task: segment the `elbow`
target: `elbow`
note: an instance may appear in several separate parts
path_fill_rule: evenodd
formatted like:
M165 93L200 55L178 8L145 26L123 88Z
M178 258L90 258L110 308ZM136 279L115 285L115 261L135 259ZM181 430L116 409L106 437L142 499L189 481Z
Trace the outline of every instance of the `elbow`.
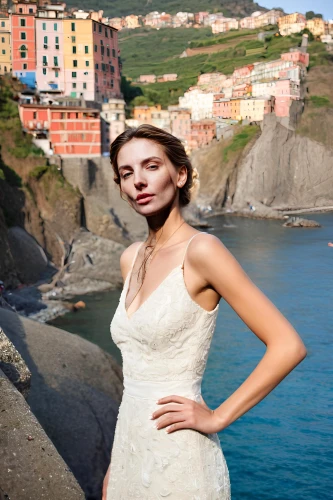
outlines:
M305 359L305 358L307 355L307 350L303 342L301 341L300 340L292 349L292 355L294 359L295 363L295 366Z

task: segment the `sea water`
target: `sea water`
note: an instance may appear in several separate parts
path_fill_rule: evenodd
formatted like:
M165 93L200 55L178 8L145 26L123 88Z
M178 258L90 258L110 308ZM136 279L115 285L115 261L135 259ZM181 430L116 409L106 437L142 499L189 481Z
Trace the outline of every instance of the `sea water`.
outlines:
M333 371L333 249L327 246L328 241L333 241L333 214L318 214L309 216L322 224L322 228L284 228L281 221L259 220L224 216L208 219L213 227L209 231L217 236L233 254L253 281L282 312L302 337L308 352L307 357L261 402L219 434L222 446L229 468L233 500L327 500L332 497L333 485L332 477L333 439L332 419L333 399L332 375ZM265 352L265 346L249 329L226 302L221 299L216 328L203 381L202 394L210 408L216 408L238 388L256 366ZM52 324L96 343L116 357L121 363L121 354L110 338L109 325L118 303L120 291L79 297L88 304L85 310L56 319Z

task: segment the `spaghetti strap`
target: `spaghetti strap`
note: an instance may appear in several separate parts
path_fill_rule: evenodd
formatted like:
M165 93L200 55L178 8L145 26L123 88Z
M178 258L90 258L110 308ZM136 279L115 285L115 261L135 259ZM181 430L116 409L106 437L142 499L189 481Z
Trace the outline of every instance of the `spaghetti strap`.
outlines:
M207 234L207 232L199 232L195 234L189 239L189 240L186 247L183 258L181 266L182 269L184 269L184 264L187 251L190 244L193 239L199 234Z
M139 244L134 255L134 257L132 261L131 267L127 275L126 280L128 276L129 279L132 273L133 269L133 268L137 258L139 251L144 243L145 242L141 242L140 246Z

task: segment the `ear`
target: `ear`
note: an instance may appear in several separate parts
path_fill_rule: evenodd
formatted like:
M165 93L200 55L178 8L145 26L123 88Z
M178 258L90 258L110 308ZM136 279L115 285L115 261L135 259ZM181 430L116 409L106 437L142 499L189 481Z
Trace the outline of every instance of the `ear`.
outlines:
M180 188L184 186L186 182L187 178L187 169L185 165L182 165L179 169L178 171L177 186Z

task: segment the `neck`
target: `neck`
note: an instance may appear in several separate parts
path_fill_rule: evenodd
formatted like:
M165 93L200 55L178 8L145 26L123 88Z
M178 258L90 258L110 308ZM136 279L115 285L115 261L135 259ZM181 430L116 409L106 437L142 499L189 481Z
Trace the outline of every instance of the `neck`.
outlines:
M147 220L149 231L148 241L153 241L159 240L159 244L163 244L163 243L180 225L184 219L183 218L180 212L179 207L168 207L166 210L154 216L147 218Z

